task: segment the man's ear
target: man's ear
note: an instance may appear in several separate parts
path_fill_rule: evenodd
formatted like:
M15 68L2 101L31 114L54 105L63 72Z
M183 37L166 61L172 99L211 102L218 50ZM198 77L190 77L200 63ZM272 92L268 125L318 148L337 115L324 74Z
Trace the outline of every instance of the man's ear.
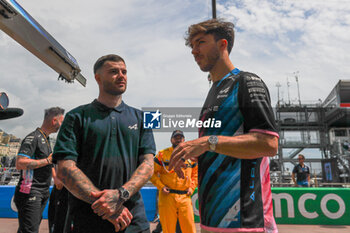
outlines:
M56 120L57 122L57 117L53 117L51 120L51 125L55 125Z
M97 82L98 84L101 80L101 78L99 73L97 72L95 75L95 79Z
M221 39L217 42L219 42L219 46L220 50L225 51L223 50L227 50L228 42L226 39Z

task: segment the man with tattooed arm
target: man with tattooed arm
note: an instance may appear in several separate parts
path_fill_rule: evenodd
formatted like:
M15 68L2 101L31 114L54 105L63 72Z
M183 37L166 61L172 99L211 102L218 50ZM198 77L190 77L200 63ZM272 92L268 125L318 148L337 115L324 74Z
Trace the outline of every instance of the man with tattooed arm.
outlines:
M43 212L50 194L49 188L51 183L52 171L52 151L49 140L49 135L58 131L62 123L64 116L64 109L57 107L53 107L45 110L44 120L41 126L24 138L21 145L16 161L16 168L21 171L21 176L15 190L14 201L18 210L18 220L19 224L18 233L36 233L38 232Z
M99 58L94 65L94 73L99 89L99 96L92 103L80 106L68 112L58 135L53 157L54 162L58 164L58 177L70 192L69 203L69 214L73 217L73 233L96 233L100 232L107 233L116 231L130 233L139 233L150 232L142 198L139 190L150 178L153 173L153 157L155 153L155 145L152 131L143 128L143 112L125 104L122 100L122 94L126 91L127 81L127 71L125 61L120 56L112 54Z

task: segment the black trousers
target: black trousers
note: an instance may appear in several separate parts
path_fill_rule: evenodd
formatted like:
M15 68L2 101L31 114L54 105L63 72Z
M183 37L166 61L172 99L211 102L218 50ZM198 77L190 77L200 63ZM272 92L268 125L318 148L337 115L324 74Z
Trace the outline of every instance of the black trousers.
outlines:
M63 188L59 190L54 186L51 192L48 212L48 216L49 232L52 233L67 233L71 232L71 222L72 222L71 218L68 214L68 191L64 186Z
M24 194L16 190L14 198L14 201L18 210L18 217L19 227L17 233L38 233L39 228L42 218L42 214L44 210L49 197L49 193L47 190L43 193Z

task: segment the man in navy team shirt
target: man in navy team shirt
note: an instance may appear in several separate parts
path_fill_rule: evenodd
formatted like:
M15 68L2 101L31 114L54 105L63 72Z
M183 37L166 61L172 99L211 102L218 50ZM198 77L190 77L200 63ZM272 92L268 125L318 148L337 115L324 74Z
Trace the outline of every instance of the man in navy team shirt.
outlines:
M212 19L190 26L187 33L186 44L192 48L192 53L201 70L210 73L210 77L213 83L201 112L200 121L214 120L222 122L220 126L199 128L199 138L179 144L172 154L169 169L175 169L179 176L184 177L181 168L188 159L198 160L199 192L199 206L202 232L259 232L274 233L278 232L273 215L269 171L269 161L268 157L276 154L278 146L278 136L268 90L263 81L255 74L241 71L232 64L229 55L233 46L234 36L233 24L222 20Z

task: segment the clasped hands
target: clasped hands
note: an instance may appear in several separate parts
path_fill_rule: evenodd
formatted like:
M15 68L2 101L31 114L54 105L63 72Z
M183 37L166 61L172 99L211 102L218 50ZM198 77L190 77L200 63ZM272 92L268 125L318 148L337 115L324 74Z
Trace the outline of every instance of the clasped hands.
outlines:
M91 196L98 199L91 206L94 212L103 219L110 221L114 226L116 232L123 230L128 226L129 226L133 217L129 210L124 206L122 201L119 198L119 190L113 190L107 189L101 191L95 192L91 192Z

